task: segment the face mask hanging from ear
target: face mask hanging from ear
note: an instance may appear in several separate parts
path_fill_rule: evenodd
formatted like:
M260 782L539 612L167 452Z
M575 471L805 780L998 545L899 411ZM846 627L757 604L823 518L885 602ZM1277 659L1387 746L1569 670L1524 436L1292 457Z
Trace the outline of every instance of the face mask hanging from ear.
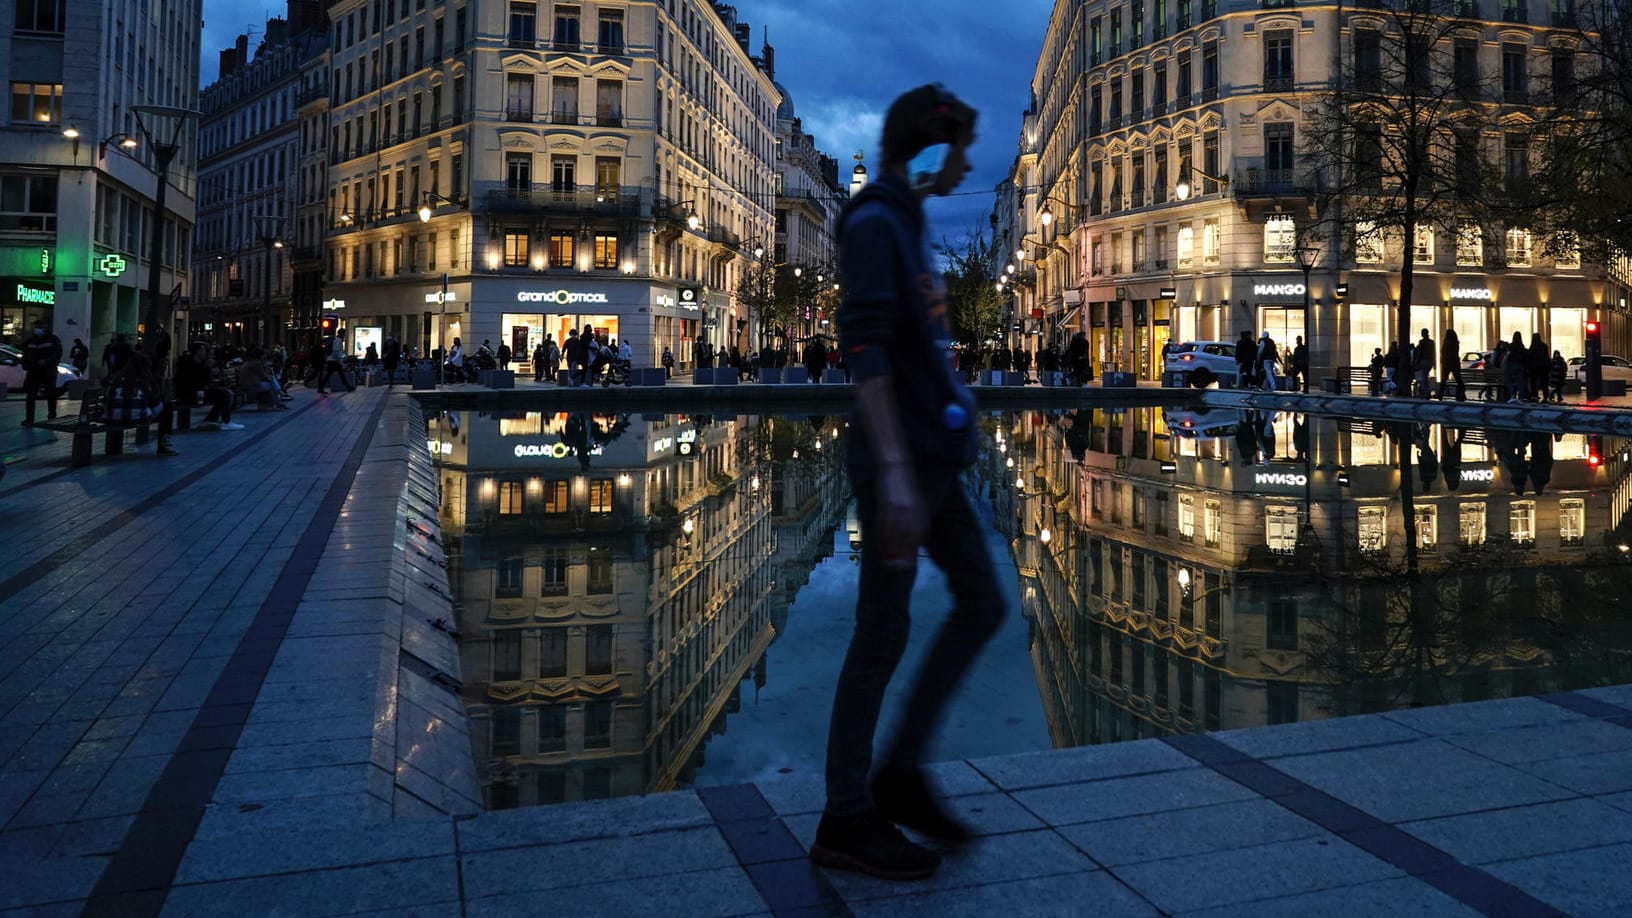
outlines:
M909 185L915 190L927 190L933 188L951 153L952 145L947 142L927 147L911 159L908 164Z

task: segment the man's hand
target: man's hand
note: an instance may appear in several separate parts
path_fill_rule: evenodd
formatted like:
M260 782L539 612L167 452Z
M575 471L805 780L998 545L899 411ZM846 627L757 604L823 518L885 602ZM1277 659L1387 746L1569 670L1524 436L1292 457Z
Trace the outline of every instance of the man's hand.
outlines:
M878 483L879 490L874 532L868 538L878 538L879 559L884 567L894 569L910 569L915 565L917 552L924 540L928 524L927 509L910 466L903 464L882 468Z

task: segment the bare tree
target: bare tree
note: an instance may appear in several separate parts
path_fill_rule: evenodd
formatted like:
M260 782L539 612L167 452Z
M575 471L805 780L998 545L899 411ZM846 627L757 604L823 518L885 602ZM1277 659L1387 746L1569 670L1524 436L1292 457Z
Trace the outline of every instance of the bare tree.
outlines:
M1569 30L1565 39L1552 42L1547 72L1538 80L1547 108L1537 126L1539 160L1531 183L1512 198L1513 210L1524 214L1531 225L1545 232L1543 247L1552 255L1577 254L1599 264L1632 249L1632 222L1624 218L1632 209L1632 0L1597 0L1577 10L1575 3L1555 4L1550 12L1552 26Z
M1342 238L1345 253L1359 261L1382 261L1392 240L1401 246L1396 336L1400 344L1397 378L1412 379L1412 305L1417 248L1429 231L1454 241L1463 233L1478 233L1488 243L1494 210L1491 178L1496 172L1486 153L1488 132L1494 133L1509 104L1529 101L1504 96L1498 83L1482 71L1478 55L1481 43L1464 0L1407 0L1373 8L1351 31L1332 90L1319 97L1306 120L1304 151L1315 177L1317 216ZM1411 437L1399 437L1399 461L1407 518L1414 510L1410 487ZM1416 570L1415 545L1408 547L1408 570ZM1488 257L1498 251L1494 244L1480 245Z

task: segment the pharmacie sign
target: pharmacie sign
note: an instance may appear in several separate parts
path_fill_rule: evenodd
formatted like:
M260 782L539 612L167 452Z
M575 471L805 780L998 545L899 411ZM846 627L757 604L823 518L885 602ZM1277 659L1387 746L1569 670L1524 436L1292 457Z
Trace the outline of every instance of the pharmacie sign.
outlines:
M1263 297L1298 296L1304 295L1307 288L1303 283L1298 282L1292 283L1272 283L1254 284L1252 290L1254 296Z
M577 304L607 304L609 301L606 293L589 293L575 292L563 289L552 291L521 291L516 295L519 303L551 303L562 306Z
M55 291L41 289L17 283L15 294L17 304L54 305L55 299Z

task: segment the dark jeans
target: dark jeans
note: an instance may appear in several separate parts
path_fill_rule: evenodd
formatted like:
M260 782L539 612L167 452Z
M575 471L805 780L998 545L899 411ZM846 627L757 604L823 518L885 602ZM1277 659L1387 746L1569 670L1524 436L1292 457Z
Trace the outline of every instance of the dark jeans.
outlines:
M986 643L1002 624L1006 602L998 590L986 543L987 531L973 512L959 476L944 472L921 477L919 484L930 512L926 546L930 558L947 576L955 602L915 680L900 727L883 759L888 768L915 768L952 692ZM909 600L917 570L883 568L874 534L878 508L874 483L858 482L855 489L862 534L860 586L855 628L838 681L829 734L826 764L827 811L841 817L863 815L873 807L868 782L873 760L874 736L885 691L907 644L910 623Z
M1460 360L1448 364L1442 376L1439 397L1443 400L1451 383L1451 379L1455 380L1457 401L1466 401L1465 388Z
M320 392L326 391L330 375L337 375L341 382L345 384L348 391L354 391L355 387L348 378L345 371L340 362L332 359L325 362L323 369L319 372L317 388Z
M211 385L203 389L203 404L208 405L210 410L202 422L217 422L226 423L230 422L234 400L232 391L224 387Z
M35 419L36 401L43 398L46 403L48 420L57 417L57 400L58 394L56 386L57 369L53 366L44 372L30 370L25 375L24 387L25 399L25 423L33 423Z

